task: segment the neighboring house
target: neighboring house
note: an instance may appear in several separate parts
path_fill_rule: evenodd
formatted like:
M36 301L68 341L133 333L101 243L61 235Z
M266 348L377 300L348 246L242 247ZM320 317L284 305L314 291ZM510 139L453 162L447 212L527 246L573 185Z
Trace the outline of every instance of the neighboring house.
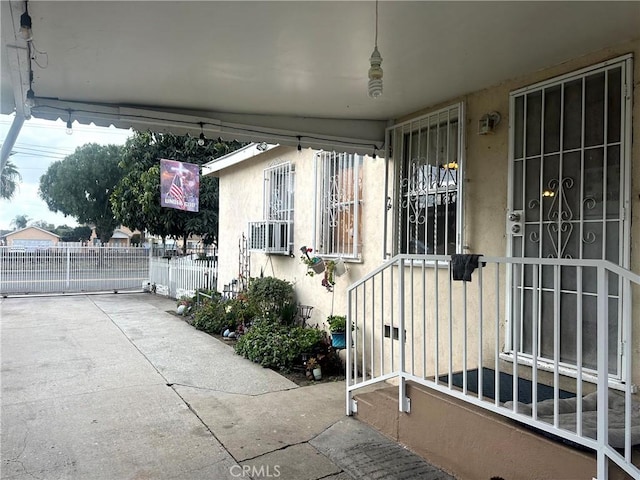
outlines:
M608 457L626 469L628 477L610 460L609 478L638 478L638 452L640 412L635 386L640 384L640 310L631 308L631 298L638 290L640 278L624 270L640 266L637 217L640 174L631 164L640 160L640 91L634 84L640 76L640 39L512 79L505 78L499 85L442 102L390 123L387 133L387 159L273 146L265 150L254 144L208 164L202 172L220 177L220 276L222 284L244 272L239 239L246 236L251 276L272 275L293 282L300 302L314 306L311 322L320 324L331 311L348 314L357 327L354 337L355 356L349 359L349 396L358 394L358 387L386 380L397 380L396 394L364 394L347 408L461 478L604 478ZM348 263L348 275L338 279L333 294L322 288L318 277L309 278L299 258L304 245L326 259L341 257ZM451 282L451 254L482 254L487 265L474 272L472 282ZM597 394L599 403L609 398L609 446L604 434L593 440L605 421L592 411ZM587 448L585 453L517 426L512 419ZM505 399L530 403L528 407L504 407ZM552 407L526 400L536 393ZM564 396L584 398L581 402L559 400ZM576 431L576 415L584 418ZM506 388L497 401L495 391ZM487 449L501 454L487 456Z
M134 234L139 233L138 231L132 231L128 228L124 226L119 226L121 227L116 228L113 233L106 245L114 247L128 247L131 243L131 239ZM100 241L97 235L94 227L92 231L90 239L90 243L94 245L99 245Z
M16 248L24 249L30 251L47 248L59 244L60 238L58 235L35 226L32 226L14 231L5 235L4 237L5 245Z

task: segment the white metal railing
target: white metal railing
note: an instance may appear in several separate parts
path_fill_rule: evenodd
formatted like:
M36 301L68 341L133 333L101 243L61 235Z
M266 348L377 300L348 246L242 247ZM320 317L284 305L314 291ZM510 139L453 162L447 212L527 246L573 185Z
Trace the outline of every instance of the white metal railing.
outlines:
M196 255L181 257L151 257L149 267L149 282L155 286L154 292L166 295L172 298L179 298L183 296L194 296L197 289L215 290L217 286L217 261L213 258L200 258Z
M0 246L0 295L20 294L63 293L139 289L148 277L149 261L149 254L147 249L140 247L115 247L109 248L89 246L71 245L73 246L52 246L44 248L32 248L28 246Z
M410 402L406 395L406 380L412 381L596 451L598 480L607 480L609 461L613 462L633 478L640 478L640 469L631 462L632 447L640 441L635 435L640 424L640 407L633 382L640 380L637 358L634 373L633 325L631 300L640 290L640 276L607 261L523 258L480 257L480 267L473 272L471 282L452 280L450 255L398 255L352 285L348 291L348 318L354 328L347 332L347 376L346 409L350 416L357 407L353 401L354 392L362 387L389 380L398 381L398 402L400 411L410 411ZM568 404L574 405L574 424L565 423L563 413ZM590 320L597 331L594 339Z

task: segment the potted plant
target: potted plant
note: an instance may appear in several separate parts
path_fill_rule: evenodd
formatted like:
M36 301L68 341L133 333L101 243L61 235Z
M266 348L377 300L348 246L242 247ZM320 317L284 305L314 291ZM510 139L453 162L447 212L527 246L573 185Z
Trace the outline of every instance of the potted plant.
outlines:
M177 301L176 314L185 316L188 315L191 311L193 307L194 303L194 298L187 296L183 296Z
M307 372L311 372L313 379L317 380L321 380L322 376L321 368L319 363L318 362L315 357L311 357L307 362Z
M342 349L346 347L346 316L340 315L330 315L327 320L331 334L332 342L332 346L335 348Z
M329 292L333 292L333 287L335 284L335 277L343 275L346 271L345 267L344 262L341 258L337 258L339 259L325 261L325 267L324 276L322 284Z
M314 250L305 246L304 246L300 248L302 254L300 258L307 267L307 275L312 276L317 273L318 274L322 273L325 269L325 265L323 260L319 257L316 256L312 257L308 254Z

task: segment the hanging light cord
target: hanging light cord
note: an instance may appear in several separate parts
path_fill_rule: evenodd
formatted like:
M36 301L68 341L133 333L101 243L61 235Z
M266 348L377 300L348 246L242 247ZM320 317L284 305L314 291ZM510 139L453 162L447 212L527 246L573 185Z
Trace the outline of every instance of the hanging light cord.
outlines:
M378 30L378 0L376 0L375 9L375 38L374 45L377 49Z

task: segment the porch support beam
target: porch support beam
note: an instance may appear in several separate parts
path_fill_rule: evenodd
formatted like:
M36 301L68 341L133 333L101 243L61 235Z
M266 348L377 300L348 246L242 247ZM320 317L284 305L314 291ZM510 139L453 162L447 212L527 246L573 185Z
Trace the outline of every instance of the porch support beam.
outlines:
M0 152L0 171L4 170L6 164L20 132L25 120L24 115L16 114L9 130L4 138Z

